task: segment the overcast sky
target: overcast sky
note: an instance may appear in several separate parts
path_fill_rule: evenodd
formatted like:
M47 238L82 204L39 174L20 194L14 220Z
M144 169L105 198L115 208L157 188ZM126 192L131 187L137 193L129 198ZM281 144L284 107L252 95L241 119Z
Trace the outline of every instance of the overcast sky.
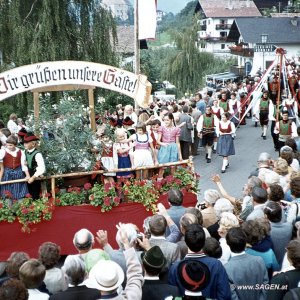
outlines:
M192 0L157 0L158 8L160 10L168 12L171 12L175 14L181 11L186 5L186 4L190 2Z

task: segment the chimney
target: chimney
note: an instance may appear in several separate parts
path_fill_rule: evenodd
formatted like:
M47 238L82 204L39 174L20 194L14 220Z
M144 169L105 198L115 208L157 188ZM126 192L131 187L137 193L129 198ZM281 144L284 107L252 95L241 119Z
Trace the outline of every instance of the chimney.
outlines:
M231 0L228 1L228 6L225 8L229 8L227 9L231 10L233 9L233 1Z

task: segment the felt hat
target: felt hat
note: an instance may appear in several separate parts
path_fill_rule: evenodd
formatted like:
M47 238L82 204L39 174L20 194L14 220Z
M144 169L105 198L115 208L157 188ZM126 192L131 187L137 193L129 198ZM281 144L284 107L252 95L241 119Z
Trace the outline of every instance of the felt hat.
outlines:
M84 258L86 271L89 272L96 263L101 260L110 260L110 258L108 254L104 251L100 249L93 249L89 251Z
M113 117L109 117L108 120L109 120L109 124L114 127L117 126L117 120L114 118Z
M21 128L18 133L18 136L23 137L27 135L27 130L25 128Z
M197 260L184 260L179 263L178 268L177 270L180 282L185 289L192 292L198 292L206 288L208 285L210 281L210 272L208 267L203 263Z
M165 258L163 253L160 248L160 247L155 245L147 251L142 253L141 255L142 263L152 268L160 269L164 267L166 264L166 258Z
M29 133L28 131L27 135L25 135L24 139L24 143L34 141L36 141L40 139L32 133Z
M127 116L122 122L122 124L126 126L130 126L134 124L134 123L131 118Z
M115 290L123 283L124 279L124 273L121 267L116 262L109 260L100 260L91 270L89 274L89 279L92 286L97 289L101 291L111 291Z

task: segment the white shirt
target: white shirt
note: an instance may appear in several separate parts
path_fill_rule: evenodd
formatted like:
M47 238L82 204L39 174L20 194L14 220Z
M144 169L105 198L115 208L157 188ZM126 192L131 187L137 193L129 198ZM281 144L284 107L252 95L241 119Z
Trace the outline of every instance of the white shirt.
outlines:
M239 256L245 254L245 251L241 251L243 252L237 253L231 252L231 257Z
M44 174L46 170L44 160L41 153L37 153L35 156L35 159L37 164L36 171L33 176L38 177ZM32 152L36 149L35 148L27 151L30 153Z
M219 242L222 249L222 255L220 259L219 259L223 265L227 263L229 260L231 256L231 252L230 248L227 243L226 240L226 238L220 238Z
M49 295L45 293L43 293L36 289L28 289L29 296L28 300L47 300L49 299Z
M7 124L7 127L10 131L12 135L17 135L17 134L19 130L18 126L13 120L9 120Z
M197 130L197 132L201 132L203 128L203 124L204 118L205 115L201 115L198 121L196 126ZM219 122L218 118L214 115L212 113L214 121L214 126L215 128L218 127L218 122Z
M221 135L227 134L228 133L221 133L220 130L220 126L223 129L227 129L229 127L229 123L231 127L231 132L229 133L228 134L234 134L236 130L234 123L228 120L225 122L221 120L220 122L219 120L219 123L216 127L216 133L218 137Z
M7 137L3 134L0 132L0 140L3 145L3 147L6 143Z

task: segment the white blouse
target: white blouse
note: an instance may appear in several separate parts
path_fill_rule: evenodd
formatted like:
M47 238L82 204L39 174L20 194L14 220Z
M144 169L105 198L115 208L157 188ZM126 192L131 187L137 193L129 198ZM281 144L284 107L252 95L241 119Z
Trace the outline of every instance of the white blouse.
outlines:
M13 156L13 157L17 157L18 151L21 151L21 163L22 171L24 171L24 172L28 170L27 164L26 162L26 158L24 152L17 148L16 149L15 151L11 151L5 148L6 149L1 148L3 149L0 149L0 162L3 162L3 160L6 154L6 152Z

